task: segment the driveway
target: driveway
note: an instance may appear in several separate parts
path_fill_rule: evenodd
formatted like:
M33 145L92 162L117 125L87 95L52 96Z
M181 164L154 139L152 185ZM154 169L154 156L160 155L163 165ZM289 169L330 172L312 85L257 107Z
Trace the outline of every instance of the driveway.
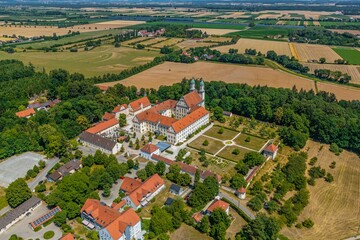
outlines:
M29 188L33 191L35 187L39 184L39 182L46 179L46 176L50 169L51 169L61 160L58 158L52 158L54 159L49 159L46 161L46 165L44 169L30 182L28 184Z
M232 196L226 192L222 189L220 188L219 196L223 198L225 198L232 202L235 205L240 209L251 219L255 219L255 215L245 206L241 204L239 199L237 197L233 196Z

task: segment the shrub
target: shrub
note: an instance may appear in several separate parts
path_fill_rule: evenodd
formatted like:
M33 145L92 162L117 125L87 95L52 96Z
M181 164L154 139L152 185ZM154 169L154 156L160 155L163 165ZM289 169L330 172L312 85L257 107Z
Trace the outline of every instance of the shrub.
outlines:
M308 172L311 177L314 178L320 178L324 177L326 173L325 170L326 169L322 169L319 167L311 167Z
M332 169L334 169L336 166L336 162L334 160L329 167Z
M314 157L310 159L309 165L314 166L318 159L316 158L318 157Z
M232 154L237 155L241 154L240 153L240 150L236 148L236 150L235 148L232 152Z
M314 222L309 218L305 220L302 222L302 225L307 228L312 228L314 224Z
M43 227L39 226L33 229L35 230L33 231L37 232L41 230L42 228Z
M224 132L224 128L222 127L218 130L218 134L223 134Z
M334 153L334 154L338 156L342 151L342 149L338 147L339 146L335 143L332 143L330 146L329 150Z
M45 232L43 236L45 240L46 239L52 239L50 238L54 237L55 234L54 231L49 231Z
M296 228L301 229L303 227L302 223L297 223L295 226Z
M307 182L309 185L314 186L315 186L315 179L311 177L311 178L308 179Z
M250 136L248 136L245 140L245 142L250 142L251 140Z
M208 146L209 145L209 141L207 140L205 140L202 145L204 146Z
M327 174L325 178L324 178L326 182L329 182L330 183L334 181L334 178L332 174L328 173Z

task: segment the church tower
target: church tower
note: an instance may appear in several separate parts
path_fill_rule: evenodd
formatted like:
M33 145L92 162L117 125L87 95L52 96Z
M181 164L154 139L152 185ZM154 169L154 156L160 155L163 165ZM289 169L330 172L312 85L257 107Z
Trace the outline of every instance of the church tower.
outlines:
M195 81L193 78L190 82L190 92L195 91Z
M205 107L205 93L204 82L205 81L201 80L200 85L199 93L202 100L201 106L204 107Z

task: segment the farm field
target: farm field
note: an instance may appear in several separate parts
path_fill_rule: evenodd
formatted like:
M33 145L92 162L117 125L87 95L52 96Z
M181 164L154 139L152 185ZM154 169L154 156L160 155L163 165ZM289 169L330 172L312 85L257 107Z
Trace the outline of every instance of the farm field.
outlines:
M60 35L64 35L69 33L69 31L78 31L82 33L87 32L92 32L96 31L109 30L117 28L121 28L130 26L145 23L140 21L111 21L109 22L104 22L91 24L79 25L71 27L60 28L53 26L24 26L6 25L0 26L0 31L2 35L8 35L12 36L14 34L17 36L33 37L36 36L51 36L54 34Z
M236 146L227 146L216 156L218 156L231 161L236 162L242 161L246 153L251 152L251 151L244 148L243 148ZM241 152L237 155L236 155L232 153L235 149L239 149L240 151Z
M238 49L239 53L244 53L245 49L252 48L250 49L255 49L265 54L269 51L274 50L277 54L291 56L291 53L288 42L272 41L260 40L252 39L248 39L240 38L237 43L233 45L229 45L217 47L215 49L220 51L221 52L226 53L232 48Z
M238 18L245 17L242 15L246 15L250 13L248 12L230 12L226 13L217 17L226 19L230 18Z
M197 40L189 39L176 44L175 46L176 46L182 49L187 49L197 47L207 47L212 46L217 44L213 42L206 42L203 40Z
M257 12L252 12L252 14L259 14L278 15L282 15L290 17L290 15L297 15L295 16L303 15L306 19L310 19L311 18L315 20L317 20L321 17L323 16L327 16L332 15L337 13L338 12L333 12L315 11L297 10L271 10L271 14L269 14L269 11L265 11L267 10L263 11Z
M155 44L159 42L167 40L167 38L163 37L159 37L157 38L151 38L147 40L141 42L141 44L147 46Z
M255 26L257 27L250 28L246 30L227 34L227 36L239 35L240 36L244 38L261 39L269 38L269 36L284 36L285 40L287 40L287 36L290 30L286 28L274 27L265 27Z
M357 88L347 86L339 85L332 84L323 82L317 82L317 86L319 91L321 91L330 92L335 94L337 99L342 100L360 100L360 90Z
M153 45L152 46L152 47L157 48L161 48L165 46L171 46L176 44L184 40L181 38L170 38L170 39L157 43Z
M239 30L229 29L224 29L208 28L192 28L189 30L201 30L204 34L205 32L209 35L223 35L234 32L236 32Z
M360 51L354 48L353 48L335 47L332 49L344 59L348 61L351 64L360 64Z
M137 38L131 39L127 41L122 42L123 45L131 45L133 43L142 42L147 40L151 38L152 37L139 37Z
M305 62L313 60L318 60L323 57L326 58L326 62L329 63L334 63L334 61L341 58L336 52L331 49L331 47L325 45L305 44L301 44L295 43L294 45L297 53L299 57L299 61L303 61Z
M218 23L204 22L192 22L190 23L185 21L183 22L173 22L170 24L175 25L185 25L189 26L193 28L201 28L205 30L212 29L225 29L242 30L246 28L246 26L240 25L234 25ZM158 25L162 23L163 22L147 22L144 26Z
M360 171L360 159L356 154L346 151L342 152L340 156L336 156L328 150L329 146L325 145L309 140L304 149L308 149L308 158L317 157L318 161L316 165L319 165L334 176L334 182L328 183L321 179L316 179L316 185L307 187L310 192L309 204L305 208L299 218L300 222L309 217L314 221L314 225L312 229L305 229L307 228L298 229L294 227L290 228L284 228L282 231L283 234L291 239L344 239L358 234L360 214L360 183L359 179ZM328 168L332 161L336 162L335 169ZM320 146L324 146L321 151Z
M309 63L305 63L303 64L307 66L310 68L310 72L312 73L316 70L314 69L328 69L334 71L340 71L344 73L346 73L352 77L350 78L352 78L350 82L353 83L360 84L360 66L347 65L331 64L327 64Z
M345 33L346 32L350 33L354 35L360 35L360 30L351 30L335 29L327 29L333 32L341 33Z
M204 135L208 136L222 140L230 140L234 138L240 132L238 132L224 128L223 127L224 132L222 134L218 131L222 128L218 126L214 126L206 132L205 131Z
M53 69L63 68L71 72L78 72L82 73L87 77L102 75L105 73L118 73L122 70L135 66L145 64L160 54L152 51L140 50L129 48L119 47L121 48L115 48L111 45L103 45L105 46L98 47L90 51L85 51L74 53L69 51L59 52L21 52L15 53L10 55L4 52L0 52L0 60L9 59L15 59L20 60L27 64L31 62L38 70L42 70L43 66L47 72Z
M207 152L211 154L215 154L217 152L223 147L224 147L224 144L220 141L209 138L205 136L201 136L199 137L187 145L190 147L198 150L203 149ZM209 144L208 146L204 146L203 144L205 140L208 140Z
M267 141L268 140L259 137L243 133L239 135L234 141L236 144L249 148L257 151L260 150ZM247 141L248 140L250 141Z
M166 62L160 65L159 65L123 80L114 82L103 83L100 85L112 86L118 83L128 86L132 86L157 89L160 85L171 85L179 82L184 78L198 78L202 77L207 81L223 81L231 83L245 83L253 86L258 85L275 87L292 88L295 84L298 89L315 90L315 86L313 81L266 67L256 67L239 65L204 62L197 62L193 64L187 64ZM163 76L160 79L159 76Z

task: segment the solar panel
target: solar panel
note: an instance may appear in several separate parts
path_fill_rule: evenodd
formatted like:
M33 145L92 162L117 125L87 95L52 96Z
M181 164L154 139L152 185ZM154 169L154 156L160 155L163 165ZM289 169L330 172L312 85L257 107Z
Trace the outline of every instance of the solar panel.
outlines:
M162 152L171 147L171 145L165 142L160 142L157 144L156 145L160 150Z
M61 211L59 207L57 207L51 210L47 213L39 218L32 222L32 225L36 227L46 222L52 218L56 213Z

